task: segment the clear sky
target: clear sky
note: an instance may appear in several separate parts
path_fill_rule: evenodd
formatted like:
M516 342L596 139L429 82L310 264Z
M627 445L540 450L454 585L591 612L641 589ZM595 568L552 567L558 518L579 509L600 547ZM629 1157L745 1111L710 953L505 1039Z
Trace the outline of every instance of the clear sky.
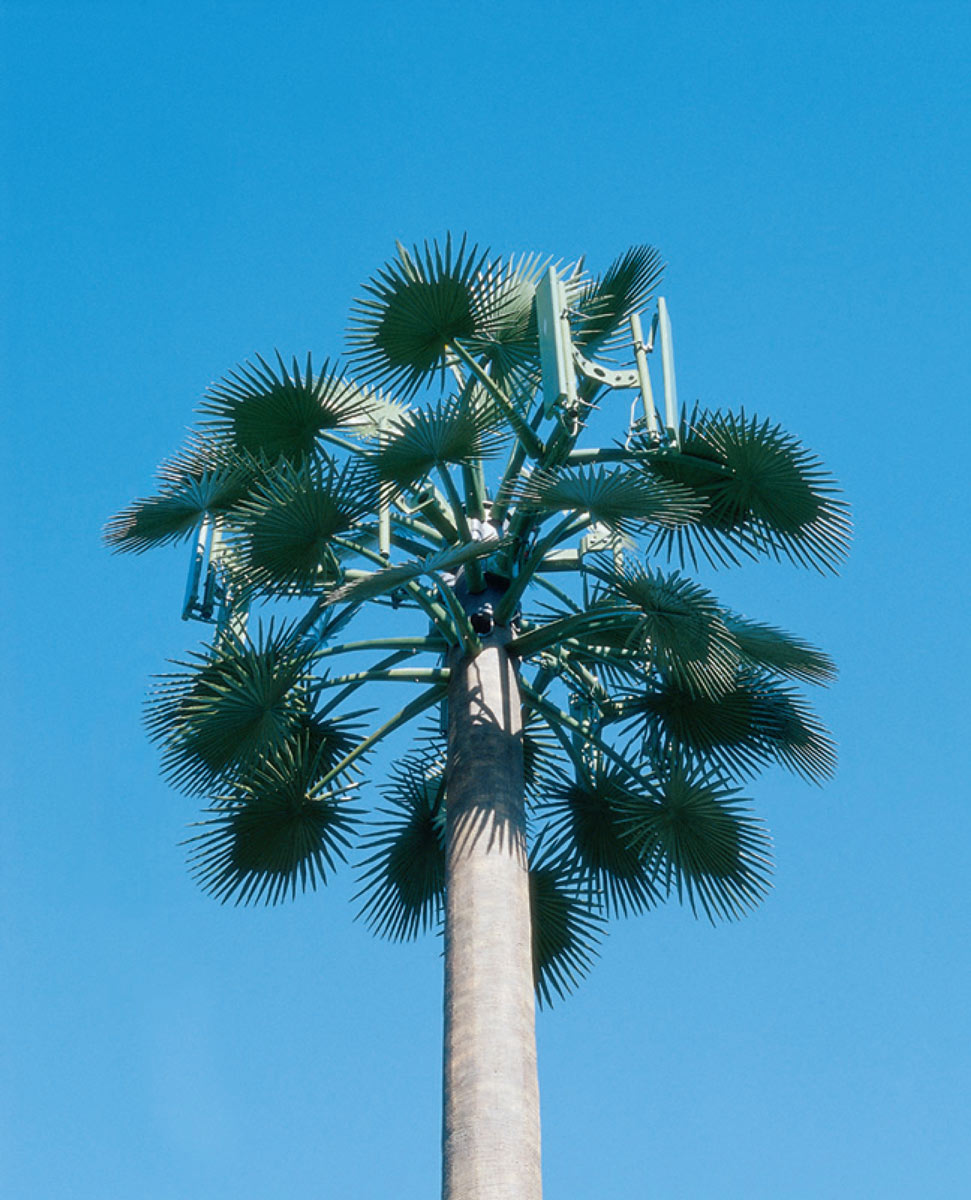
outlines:
M633 242L663 249L682 397L773 415L821 454L845 485L858 528L852 559L839 579L768 567L723 574L717 586L726 603L811 638L836 656L843 678L818 703L842 747L837 781L820 790L773 772L752 792L776 839L776 888L758 913L714 930L674 907L614 927L596 970L573 998L539 1018L546 1200L949 1200L970 1194L968 608L970 12L966 3L573 2L224 3L4 0L2 7L3 613L3 806L0 821L0 1194L11 1200L275 1200L283 1196L426 1200L438 1193L441 985L437 939L405 947L376 942L352 916L353 870L327 890L274 910L221 909L188 879L179 845L197 804L165 787L140 722L150 676L194 644L200 629L179 621L185 552L113 559L98 543L104 519L149 488L156 461L176 448L205 385L254 352L337 354L359 284L404 241L462 229L500 253L536 249L602 267Z

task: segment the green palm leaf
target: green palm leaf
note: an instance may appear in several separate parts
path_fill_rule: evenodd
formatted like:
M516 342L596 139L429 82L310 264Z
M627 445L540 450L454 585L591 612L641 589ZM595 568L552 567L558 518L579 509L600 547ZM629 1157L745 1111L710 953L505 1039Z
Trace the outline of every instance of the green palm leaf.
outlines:
M203 442L196 442L184 453L162 464L158 474L162 486L158 494L136 500L107 523L104 533L105 542L116 551L141 553L148 549L188 539L205 517L222 515L233 510L248 496L255 478L254 464L218 452Z
M325 881L340 861L344 861L358 814L347 802L347 789L317 789L312 781L323 773L320 739L309 732L266 757L210 809L211 819L199 823L205 832L188 839L191 872L203 888L222 902L274 904Z
M712 697L730 690L735 682L739 651L734 637L725 624L715 597L705 589L675 572L669 575L625 563L618 570L608 559L601 559L594 570L604 586L599 601L606 604L626 602L636 610L639 617L626 646L640 650L655 670L693 694Z
M561 864L545 858L530 864L530 889L534 986L540 1007L550 1007L554 994L563 1000L589 972L597 955L597 948L606 933L606 924L586 892Z
M439 747L408 756L394 766L382 793L391 806L380 810L384 818L373 823L375 830L362 841L362 848L373 852L361 863L363 886L353 899L364 899L359 914L375 934L394 940L410 940L440 922L443 912L445 880L445 832L444 757Z
M767 554L821 570L834 570L847 552L850 530L848 507L837 497L838 489L818 458L778 426L741 414L697 411L688 419L682 418L680 452L646 453L644 462L651 476L687 487L707 505L695 525L670 533L664 529L655 534L654 546L696 562L696 548L712 563L737 561L736 550L750 555Z
M827 654L803 640L775 627L734 614L725 612L723 616L727 628L737 644L743 660L752 666L781 674L810 683L823 684L833 681L837 674L834 662Z
M364 285L365 296L354 301L348 338L355 369L366 381L393 388L406 398L437 377L443 382L451 358L450 347L457 340L469 340L487 332L488 318L495 320L494 291L487 290L484 301L476 284L480 276L490 277L497 270L488 264L488 253L468 244L465 235L456 249L449 233L443 248L437 241L425 242L423 252L416 246L412 254L399 243L397 256Z
M162 769L173 784L191 792L211 790L217 783L253 767L263 755L280 750L310 726L312 713L307 695L309 654L299 650L286 630L275 631L271 625L254 643L229 633L190 662L179 664L185 671L163 677L147 705L146 723L150 737L163 747Z
M332 538L349 531L376 512L378 504L378 488L372 472L355 459L338 468L334 463L296 467L285 465L274 471L268 471L248 502L240 508L241 536L238 546L238 570L248 584L268 592L306 593L318 590L323 583L337 583L339 566Z
M535 301L536 287L550 265L549 257L531 254L504 262L498 260L481 273L475 285L476 308L479 316L476 334L462 344L488 366L491 377L516 395L539 387L539 345Z
M759 903L770 887L770 840L763 827L737 799L737 790L726 786L717 774L702 770L691 771L676 765L647 795L627 797L624 814L625 836L635 846L653 878L682 902L687 901L693 912L703 911L710 920L736 918Z
M536 470L516 489L515 502L527 511L588 513L592 521L601 522L618 533L634 534L650 523L668 527L677 526L696 517L702 511L698 501L682 488L651 477L642 472L600 466L564 468L556 470Z
M328 360L316 375L309 354L303 371L295 358L289 370L279 353L277 369L258 356L256 363L245 363L209 389L200 407L204 428L238 450L274 463L280 457L298 465L319 456L322 450L321 434L329 430L353 427L368 420L373 408L381 401L331 369Z
M505 433L495 429L495 414L491 405L452 398L424 408L402 412L390 423L370 457L380 479L405 487L416 484L434 468L451 464L460 465L495 456L502 449Z
M642 695L622 702L620 708L624 716L637 716L634 723L644 734L646 751L657 761L665 761L671 751L690 762L707 762L736 778L748 778L775 762L816 783L832 776L836 765L835 746L803 696L770 676L754 672L741 675L734 689L719 697L700 696L668 680Z
M545 798L537 805L537 816L544 819L544 840L547 856L563 863L570 875L583 885L589 898L609 914L627 915L645 911L657 903L658 895L642 859L628 837L624 817L630 776L618 768L609 768L599 764L573 780L562 775L547 782Z
M642 310L648 305L664 270L659 251L647 244L632 247L612 263L603 276L585 286L576 303L579 318L576 322L573 335L575 344L587 354L610 349L621 342L629 342L631 335L626 323L631 315Z

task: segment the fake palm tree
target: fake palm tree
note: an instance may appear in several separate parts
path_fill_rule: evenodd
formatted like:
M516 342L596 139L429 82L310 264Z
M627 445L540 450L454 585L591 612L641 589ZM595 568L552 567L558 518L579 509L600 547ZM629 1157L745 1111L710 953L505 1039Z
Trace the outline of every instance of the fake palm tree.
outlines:
M445 924L444 1197L448 1200L537 1200L541 1191L533 1006L566 994L589 969L608 918L644 912L672 895L713 920L741 916L768 888L768 837L739 791L761 769L775 763L817 782L834 768L833 746L796 686L827 682L835 672L827 655L772 625L735 614L683 571L768 556L827 571L846 549L848 514L817 459L768 419L677 405L670 321L662 298L645 341L641 325L662 271L654 249L633 247L598 277L533 256L502 260L450 239L399 253L368 282L352 311L348 368L256 360L209 389L186 449L160 467L158 492L127 507L106 529L112 547L133 552L188 539L193 545L184 616L213 622L212 639L160 681L148 707L148 726L174 785L209 798L204 819L189 841L191 870L220 901L275 903L322 882L357 847L360 913L378 935L404 940ZM360 697L379 683L407 691L403 707L368 730ZM414 720L413 751L391 764L381 759L384 738ZM368 764L382 783L383 803L367 818L357 797ZM659 347L664 400L656 411L647 357Z

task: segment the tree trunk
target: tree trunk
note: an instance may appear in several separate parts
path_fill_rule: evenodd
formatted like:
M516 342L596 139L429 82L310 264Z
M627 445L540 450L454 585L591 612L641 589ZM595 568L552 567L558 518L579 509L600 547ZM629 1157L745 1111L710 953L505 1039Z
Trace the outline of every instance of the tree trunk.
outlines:
M510 631L497 627L474 660L453 656L449 698L445 960L443 1200L541 1200L539 1104L536 1058L529 883L525 830L520 697L515 667L505 649Z

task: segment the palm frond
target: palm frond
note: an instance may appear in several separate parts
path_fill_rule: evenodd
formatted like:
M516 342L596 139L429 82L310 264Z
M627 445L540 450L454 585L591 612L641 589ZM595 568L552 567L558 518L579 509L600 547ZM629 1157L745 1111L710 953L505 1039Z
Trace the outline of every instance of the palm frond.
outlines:
M321 434L328 430L351 429L368 418L378 400L325 362L320 372L315 375L310 354L303 370L295 358L288 369L279 353L277 368L258 355L256 363L244 363L222 380L211 386L199 408L205 429L237 450L273 462L281 457L297 465L318 457L322 450Z
M477 278L495 273L488 263L488 251L482 252L464 236L456 248L449 233L443 248L437 241L425 242L423 251L416 246L412 253L399 243L398 255L364 285L365 296L354 301L348 338L355 371L367 382L394 388L405 399L437 377L443 382L451 359L450 348L456 340L469 340L485 332L490 305L483 306L477 293Z
M630 248L612 263L601 277L587 284L581 292L576 304L578 314L573 333L574 343L586 354L593 354L630 340L630 331L626 323L631 315L644 309L649 303L664 270L659 250L647 245L639 245Z
M617 767L607 767L598 762L595 767L572 779L564 775L548 781L544 798L536 804L537 819L543 819L544 843L547 857L562 863L570 875L584 888L591 903L603 907L607 913L624 916L644 911L656 905L658 895L644 862L627 836L624 814L630 778Z
M517 487L514 499L525 511L589 513L591 521L601 522L618 533L633 534L640 531L648 524L672 527L694 519L702 510L698 500L683 488L653 478L642 472L602 466L596 467L577 467L535 471Z
M463 344L487 366L491 377L515 395L524 395L539 386L539 345L535 303L536 287L552 261L542 255L530 254L490 264L475 280L475 295L478 323L477 334Z
M561 863L542 857L530 864L530 889L534 986L540 1007L550 1007L555 995L564 1000L589 972L598 953L598 947L606 933L606 923L584 888L578 885Z
M265 757L208 810L209 819L198 823L205 831L188 839L190 871L203 888L222 902L274 904L324 882L346 856L359 812L347 803L347 788L319 789L313 783L322 772L319 739L308 732Z
M445 881L445 797L444 754L439 746L407 756L394 766L381 794L391 807L380 809L381 819L372 822L373 830L362 840L362 849L372 852L362 861L362 886L353 899L364 899L358 914L375 934L394 940L409 940L440 923L443 913Z
M770 840L761 822L751 816L735 789L730 787L715 773L676 765L656 782L648 795L624 797L622 821L626 838L636 849L655 883L689 904L696 916L700 909L713 923L716 918L733 919L759 903L770 887Z
M312 716L307 692L309 656L297 648L287 629L275 630L271 624L254 643L229 632L186 663L178 663L184 670L161 678L147 705L146 722L150 738L163 746L162 771L174 785L191 792L208 791L231 775L253 767L260 757L294 741L308 725Z
M240 507L239 570L249 585L269 592L306 593L318 590L323 583L337 583L337 557L331 539L349 531L376 512L378 504L378 487L372 472L360 460L352 459L339 468L331 462L293 467L285 463L267 472L249 500Z
M249 494L255 478L253 465L247 461L217 453L197 442L188 452L163 463L159 471L161 486L157 495L137 499L108 522L104 531L105 542L115 551L141 553L151 548L187 540L205 517L221 515L237 507Z
M741 652L742 660L752 666L810 683L823 684L833 681L837 674L835 663L826 653L807 642L771 625L754 621L736 614L724 612L723 617L726 626Z
M596 563L596 575L603 585L598 601L609 605L620 601L631 605L639 617L625 645L639 650L655 670L692 693L712 697L730 690L734 684L739 656L738 645L725 624L716 599L710 592L676 572L669 575L625 562L618 567L605 557Z
M380 479L405 487L415 484L425 477L433 468L450 464L470 464L478 459L494 457L502 449L505 433L495 428L496 418L492 405L468 398L456 399L452 398L424 408L407 410L397 415L384 431L378 444L369 454Z
M736 778L750 778L775 762L814 783L832 777L836 763L835 746L802 694L764 673L745 672L732 690L718 697L700 696L668 680L642 695L625 700L620 707L624 716L635 717L634 726L643 732L646 752L659 763L665 761L671 752L688 762L709 764Z
M682 419L680 452L645 453L644 464L651 476L688 487L707 506L694 525L672 533L662 530L655 534L654 547L693 561L697 549L713 564L737 560L737 551L751 556L765 554L823 571L835 570L847 552L850 534L848 506L838 498L839 489L818 458L790 434L756 416L695 410L691 417Z

